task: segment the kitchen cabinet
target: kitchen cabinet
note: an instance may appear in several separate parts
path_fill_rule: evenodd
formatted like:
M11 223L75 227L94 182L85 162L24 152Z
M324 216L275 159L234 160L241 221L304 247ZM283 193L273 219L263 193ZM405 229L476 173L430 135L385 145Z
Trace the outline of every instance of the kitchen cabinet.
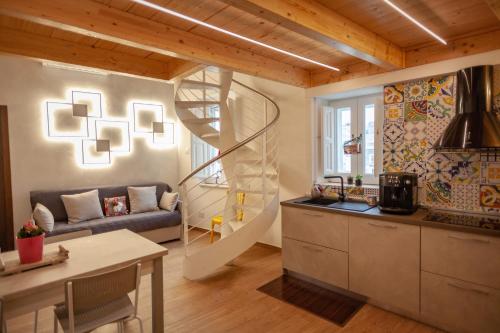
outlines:
M283 207L282 214L283 223L282 228L283 236L289 238L347 252L348 244L348 223L349 215L334 214L312 210L287 207Z
M287 269L342 288L347 289L348 285L348 255L344 252L324 247L291 239L283 238L283 266Z
M379 303L407 311L412 314L419 315L420 244L420 227L416 226L354 217L350 217L349 232L349 290L368 297Z
M463 281L426 272L422 272L421 279L422 286L421 303L421 314L422 320L444 329L454 332L487 333L498 333L500 329L500 290L495 289Z
M432 228L422 227L422 270L425 271L491 287L500 289L500 238Z

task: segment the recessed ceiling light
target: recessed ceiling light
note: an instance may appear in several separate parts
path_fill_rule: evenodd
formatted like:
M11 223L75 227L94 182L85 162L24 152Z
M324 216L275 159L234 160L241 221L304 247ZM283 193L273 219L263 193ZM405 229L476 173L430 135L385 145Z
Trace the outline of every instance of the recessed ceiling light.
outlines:
M339 69L335 67L304 57L270 45L261 42L238 34L232 32L218 27L205 22L180 13L163 7L153 3L143 0L131 0L140 4L157 10L170 15L183 19L208 28L231 36L248 42L257 45L261 46L286 55L292 57L323 67L327 68L332 70L339 71Z
M442 38L429 29L419 22L414 18L400 8L390 1L388 0L384 0L384 2L400 13L402 15L419 27L433 37L443 44L447 46L447 42Z

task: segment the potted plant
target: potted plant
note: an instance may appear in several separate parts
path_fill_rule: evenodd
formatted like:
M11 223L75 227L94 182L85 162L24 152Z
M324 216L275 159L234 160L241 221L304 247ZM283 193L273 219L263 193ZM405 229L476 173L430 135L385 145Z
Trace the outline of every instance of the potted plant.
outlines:
M42 260L43 254L43 250L45 233L44 229L35 224L31 219L28 222L24 224L17 234L17 247L21 264L24 264L36 262Z
M362 186L362 176L358 174L355 178L355 185L358 186Z
M347 179L347 183L348 185L352 185L353 183L353 177L352 176L348 176Z

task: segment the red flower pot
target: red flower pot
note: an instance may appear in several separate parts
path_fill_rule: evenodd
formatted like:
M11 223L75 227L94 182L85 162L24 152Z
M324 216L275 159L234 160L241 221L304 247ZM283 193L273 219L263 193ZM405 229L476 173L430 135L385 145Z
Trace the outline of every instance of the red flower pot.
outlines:
M21 264L26 264L36 262L42 260L43 256L44 240L45 234L43 234L38 236L26 238L16 238L17 243L17 247L20 259Z

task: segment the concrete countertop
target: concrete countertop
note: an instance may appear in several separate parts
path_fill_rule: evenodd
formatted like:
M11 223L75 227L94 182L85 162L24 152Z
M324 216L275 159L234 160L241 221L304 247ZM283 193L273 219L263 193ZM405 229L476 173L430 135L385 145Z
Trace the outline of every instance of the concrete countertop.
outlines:
M366 211L362 212L338 209L327 207L297 203L298 201L311 199L307 197L300 197L297 198L281 202L282 206L292 207L311 210L333 213L372 219L400 223L429 227L445 229L460 232L465 232L500 237L500 230L495 230L471 226L468 226L449 224L439 222L425 221L424 218L427 214L428 210L420 207L415 213L408 215L400 215L381 212L378 207L374 207Z

